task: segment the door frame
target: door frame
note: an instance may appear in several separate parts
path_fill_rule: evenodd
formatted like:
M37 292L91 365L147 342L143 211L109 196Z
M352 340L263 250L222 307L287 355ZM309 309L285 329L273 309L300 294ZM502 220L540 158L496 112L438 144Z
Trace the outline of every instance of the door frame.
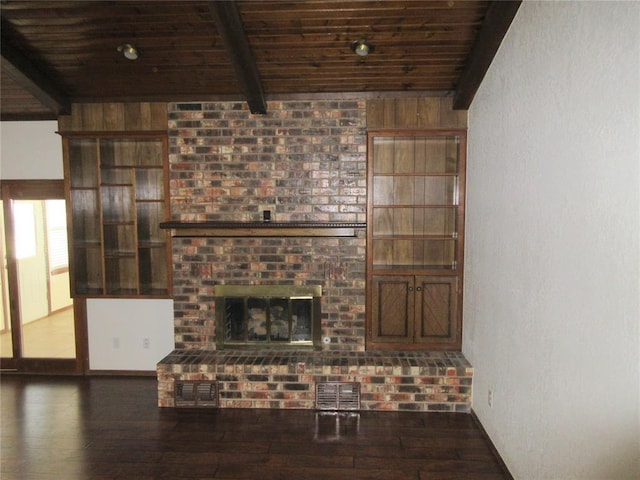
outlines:
M74 359L38 358L22 358L21 318L18 297L19 288L18 280L17 261L15 257L14 244L13 216L11 206L11 200L36 200L59 199L65 200L64 180L0 180L0 194L3 202L5 229L5 241L9 298L9 314L12 332L13 357L0 358L0 369L25 373L72 374L86 374L88 370L88 342L86 308L86 302L82 299L73 298L75 341L75 347L76 355Z

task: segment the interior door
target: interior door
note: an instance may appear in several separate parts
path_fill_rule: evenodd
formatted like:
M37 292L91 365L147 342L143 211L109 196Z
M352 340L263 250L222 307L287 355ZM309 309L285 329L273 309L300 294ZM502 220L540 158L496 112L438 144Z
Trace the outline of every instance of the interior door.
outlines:
M63 182L57 180L45 181L1 181L2 193L2 272L2 311L0 355L1 369L25 372L52 373L81 373L85 370L86 346L86 322L83 315L77 315L78 309L69 292L68 248L66 238L66 213Z

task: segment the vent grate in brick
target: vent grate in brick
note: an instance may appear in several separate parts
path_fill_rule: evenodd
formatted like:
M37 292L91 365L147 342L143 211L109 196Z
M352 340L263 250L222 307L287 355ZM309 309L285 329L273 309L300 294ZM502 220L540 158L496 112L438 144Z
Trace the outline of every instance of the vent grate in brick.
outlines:
M175 386L175 407L202 407L215 408L219 407L218 393L219 389L217 381L176 381Z
M329 410L333 411L348 410L360 410L360 384L356 382L324 382L316 384L316 410Z

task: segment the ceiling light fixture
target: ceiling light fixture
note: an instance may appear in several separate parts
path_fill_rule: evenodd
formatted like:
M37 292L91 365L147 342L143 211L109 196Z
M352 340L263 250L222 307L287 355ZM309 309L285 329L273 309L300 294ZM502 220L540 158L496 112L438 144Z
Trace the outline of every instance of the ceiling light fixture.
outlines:
M352 51L353 51L358 55L362 57L366 56L374 51L374 46L368 43L366 39L362 39L352 42L351 47Z
M132 45L127 43L127 44L120 45L117 49L118 52L122 53L125 58L129 60L137 60L139 55L138 50Z

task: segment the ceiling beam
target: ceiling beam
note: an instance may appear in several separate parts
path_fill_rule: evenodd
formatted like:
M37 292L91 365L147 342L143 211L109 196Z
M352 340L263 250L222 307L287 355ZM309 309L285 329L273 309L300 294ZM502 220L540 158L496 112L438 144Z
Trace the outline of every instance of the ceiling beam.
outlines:
M47 77L33 62L12 46L9 40L2 36L0 46L3 72L7 74L21 87L33 96L56 115L69 114L71 109L71 102L64 92Z
M468 109L497 51L521 4L521 0L513 1L493 1L489 7L473 48L467 60L465 68L461 75L454 95L453 108L457 110L464 110Z
M221 37L236 73L242 91L246 98L251 114L266 114L266 103L259 73L244 28L236 3L232 0L209 1L210 10L213 16L217 30Z

